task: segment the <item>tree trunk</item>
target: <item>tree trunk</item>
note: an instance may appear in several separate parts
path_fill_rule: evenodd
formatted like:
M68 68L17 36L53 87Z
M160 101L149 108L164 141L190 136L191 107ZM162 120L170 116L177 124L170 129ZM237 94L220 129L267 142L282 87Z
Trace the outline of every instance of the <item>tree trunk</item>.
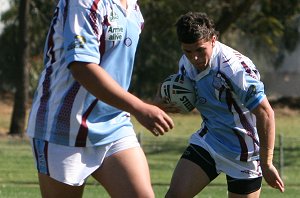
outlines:
M16 91L15 91L13 111L11 121L10 129L9 134L12 135L16 135L23 136L25 132L26 117L26 113L28 100L29 74L28 68L29 60L30 47L29 40L29 29L30 15L29 17L30 0L20 0L19 13L19 25L18 38L19 42L18 53L18 72L16 74L17 77L15 83Z

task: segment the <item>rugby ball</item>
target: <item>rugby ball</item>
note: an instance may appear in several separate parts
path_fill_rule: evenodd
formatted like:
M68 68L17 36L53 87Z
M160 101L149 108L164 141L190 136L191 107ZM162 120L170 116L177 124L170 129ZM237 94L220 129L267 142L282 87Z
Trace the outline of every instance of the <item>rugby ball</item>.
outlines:
M192 111L195 107L196 95L193 83L189 78L181 74L172 74L163 81L160 88L160 93L162 98L164 98L166 103L174 103L174 105L180 109L182 113L186 113Z

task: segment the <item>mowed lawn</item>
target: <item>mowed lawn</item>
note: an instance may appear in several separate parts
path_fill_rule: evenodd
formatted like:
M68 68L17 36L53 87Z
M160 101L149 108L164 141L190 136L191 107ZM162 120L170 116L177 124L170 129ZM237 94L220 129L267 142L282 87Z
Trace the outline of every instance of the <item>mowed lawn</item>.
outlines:
M38 183L30 146L28 140L24 139L8 137L4 134L8 131L11 109L10 105L0 102L0 198L36 198L41 197L39 191ZM187 144L189 136L200 126L201 119L197 113L193 113L186 115L171 115L176 125L174 129L165 135L160 137L154 137L141 126L133 119L137 134L140 137L142 146L148 158L151 174L153 187L157 198L162 198L166 192L171 178L172 173L176 165L177 161ZM286 186L286 192L282 194L278 191L270 188L264 182L261 197L265 198L269 197L273 198L280 197L297 197L300 191L300 159L300 140L297 134L300 130L300 113L286 109L276 110L277 128L277 133L283 134L284 166L282 170L283 176ZM209 185L198 197L221 197L219 198L227 197L225 176L222 173L218 178ZM100 185L89 177L84 194L84 198L104 198L109 197ZM277 168L279 165L279 138L277 138L276 147L276 152L274 157Z

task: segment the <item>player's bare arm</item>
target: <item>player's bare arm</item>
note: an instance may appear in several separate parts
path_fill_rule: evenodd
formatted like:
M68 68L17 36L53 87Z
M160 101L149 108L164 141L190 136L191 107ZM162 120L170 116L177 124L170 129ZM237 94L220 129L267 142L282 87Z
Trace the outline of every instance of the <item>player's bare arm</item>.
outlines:
M91 93L99 99L111 105L128 112L135 116L138 121L146 128L151 131L155 135L162 135L166 132L173 128L174 124L171 118L163 111L159 108L153 105L148 104L139 99L135 96L124 90L117 82L113 80L105 70L97 64L93 63L75 62L70 64L70 69L74 78L81 84Z
M266 97L257 108L256 108L252 112L256 115L258 133L260 140L260 161L263 174L266 181L271 187L279 189L282 193L284 190L284 184L277 171L273 164L273 156L275 140L275 123L274 112L269 103Z

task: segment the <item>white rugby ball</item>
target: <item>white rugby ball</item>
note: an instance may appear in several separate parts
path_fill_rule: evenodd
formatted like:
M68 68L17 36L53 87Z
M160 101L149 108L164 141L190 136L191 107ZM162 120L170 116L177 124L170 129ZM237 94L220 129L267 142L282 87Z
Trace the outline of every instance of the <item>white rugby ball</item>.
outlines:
M195 107L196 95L193 83L189 78L181 74L172 74L163 81L160 88L161 97L166 99L166 103L174 103L176 107L177 107L182 111L180 112L186 113L192 111Z

